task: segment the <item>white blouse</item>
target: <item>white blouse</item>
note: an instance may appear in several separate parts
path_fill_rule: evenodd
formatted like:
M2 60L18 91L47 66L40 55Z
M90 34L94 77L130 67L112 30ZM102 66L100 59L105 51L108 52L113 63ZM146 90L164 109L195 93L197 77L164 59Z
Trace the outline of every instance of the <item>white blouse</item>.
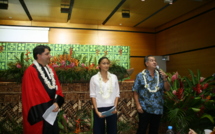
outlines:
M90 84L90 97L96 99L97 108L105 107L114 106L115 99L116 97L120 97L119 87L118 80L115 74L110 74L111 78L111 81L110 79L106 82L103 81L99 79L99 73L97 73L97 74L91 77ZM110 96L108 97L103 97L105 96ZM111 91L111 92L109 91L110 89Z

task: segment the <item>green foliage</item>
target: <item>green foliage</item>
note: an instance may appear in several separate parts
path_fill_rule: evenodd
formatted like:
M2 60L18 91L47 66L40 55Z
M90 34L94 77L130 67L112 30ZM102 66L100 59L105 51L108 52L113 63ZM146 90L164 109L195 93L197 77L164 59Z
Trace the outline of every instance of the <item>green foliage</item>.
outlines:
M74 128L70 126L69 122L68 121L68 117L67 119L66 115L62 109L58 114L57 118L58 122L58 125L60 130L60 134L74 134L71 132L74 132Z
M170 86L170 91L166 91L165 94L164 99L165 97L165 102L164 107L165 105L164 118L168 124L172 125L176 129L177 133L183 134L187 133L189 128L191 128L198 131L198 132L202 132L204 128L212 127L214 124L215 117L215 113L211 111L215 111L215 101L210 98L214 98L215 94L214 89L215 88L213 78L212 76L205 78L201 77L201 75L200 71L197 71L197 75L196 75L190 70L189 69L190 75L189 77L186 76L182 77L177 73L173 74L168 74L168 79ZM203 127L199 127L199 124L202 124L204 121L204 125L201 126Z
M8 69L6 70L2 70L0 71L1 79L4 80L8 80L17 82L21 82L23 74L24 74L24 72L30 64L30 58L28 56L28 51L25 55L23 51L20 55L20 57L19 59L16 55L15 57L16 61L14 62L9 62L8 65Z
M127 71L124 67L119 65L116 63L112 63L111 67L109 69L110 72L114 74L119 78L117 79L122 81L124 78L128 77L128 75Z
M90 78L94 75L99 71L96 57L91 55L88 59L86 55L80 55L76 56L74 51L71 55L64 51L62 55L54 56L51 61L50 65L53 66L58 76L60 82L62 83L83 82L89 82ZM9 80L10 81L21 82L24 72L31 63L32 65L32 61L28 56L29 52L25 53L27 54L21 53L20 58L19 58L15 56L16 60L15 62L10 62L8 65L8 69L6 70L0 70L1 80L5 81ZM123 80L126 77L128 77L127 70L122 66L118 65L116 61L113 61L110 67L109 71L114 74L116 74L119 80Z

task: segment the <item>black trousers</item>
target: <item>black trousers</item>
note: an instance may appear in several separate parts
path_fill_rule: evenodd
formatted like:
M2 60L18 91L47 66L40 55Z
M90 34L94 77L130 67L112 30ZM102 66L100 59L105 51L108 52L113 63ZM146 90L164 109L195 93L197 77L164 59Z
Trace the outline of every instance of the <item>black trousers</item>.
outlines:
M139 117L138 129L136 134L146 134L148 126L149 124L149 134L158 134L159 126L161 118L161 115L151 114L144 111L144 113L138 113Z
M103 118L98 117L98 116L95 111L94 109L94 117L93 130L93 134L105 134L105 127L107 130L107 134L117 134L117 114L114 114L110 116ZM106 111L112 108L113 107L106 107L104 108L98 108L98 111L101 112ZM106 120L106 124L105 126L105 122Z
M43 134L59 134L59 130L60 132L58 125L58 120L57 117L53 125L50 124L44 120L43 129Z

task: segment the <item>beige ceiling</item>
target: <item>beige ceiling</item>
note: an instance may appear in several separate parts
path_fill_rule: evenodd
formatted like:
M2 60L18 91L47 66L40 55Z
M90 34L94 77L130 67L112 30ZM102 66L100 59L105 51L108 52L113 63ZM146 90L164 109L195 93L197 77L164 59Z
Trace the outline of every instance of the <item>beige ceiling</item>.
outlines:
M183 15L189 12L213 1L214 0L174 0L173 4L164 3L164 0L147 0L143 1L139 0L71 0L74 2L72 7L70 19L71 20L67 21L69 17L68 13L61 13L61 4L67 4L69 8L70 0L8 0L8 9L6 10L0 9L0 20L11 20L30 21L29 17L26 13L20 1L24 2L28 10L33 22L57 22L61 23L84 24L103 25L110 26L118 26L120 25L128 27L151 28L155 28L162 25ZM122 18L122 10L130 10L130 18ZM122 3L122 5L117 7L118 3ZM116 12L112 12L116 9Z

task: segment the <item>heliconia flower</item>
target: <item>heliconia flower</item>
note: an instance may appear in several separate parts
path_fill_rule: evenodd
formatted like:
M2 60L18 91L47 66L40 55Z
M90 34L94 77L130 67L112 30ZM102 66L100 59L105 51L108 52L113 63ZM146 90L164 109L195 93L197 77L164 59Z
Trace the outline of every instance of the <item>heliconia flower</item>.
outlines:
M19 63L17 64L16 65L17 68L21 68L22 67Z
M193 87L194 92L195 90L199 95L202 91L201 84L198 83L195 87Z
M176 93L176 97L177 95L178 99L181 99L183 97L183 93L184 89L183 88L179 88Z
M173 76L172 75L171 81L176 81L174 80L178 79L178 75L179 75L177 71Z
M208 86L210 84L206 83L202 86L202 90L205 90Z
M83 63L80 65L83 67L85 67L85 64Z

